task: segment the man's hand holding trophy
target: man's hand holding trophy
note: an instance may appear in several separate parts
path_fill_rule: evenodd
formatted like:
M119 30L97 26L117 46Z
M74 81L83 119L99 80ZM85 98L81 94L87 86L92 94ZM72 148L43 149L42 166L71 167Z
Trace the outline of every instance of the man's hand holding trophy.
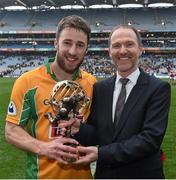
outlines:
M86 95L80 84L74 81L64 80L66 81L61 81L56 84L53 89L49 100L47 98L44 102L45 105L50 105L52 108L54 113L48 111L45 115L48 119L51 124L56 124L58 127L60 132L60 136L67 137L69 138L72 137L71 132L72 124L77 121L74 121L75 118L79 119L83 119L85 113L89 107L90 105L90 100ZM59 128L59 123L63 122L64 121L68 121L68 125L69 123L71 125L66 128ZM72 163L77 160L76 159L70 158L65 159L70 163ZM70 144L64 144L66 145L74 147L78 145L68 143Z

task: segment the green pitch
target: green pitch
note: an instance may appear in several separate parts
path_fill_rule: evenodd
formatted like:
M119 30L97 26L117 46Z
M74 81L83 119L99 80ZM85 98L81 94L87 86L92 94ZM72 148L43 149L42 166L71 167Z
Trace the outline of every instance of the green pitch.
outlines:
M0 179L10 179L14 178L16 179L20 179L24 178L24 170L26 165L25 163L26 157L24 152L12 146L6 142L4 134L5 122L6 113L12 87L15 80L15 78L0 78L0 143ZM172 179L176 178L176 169L175 171L176 163L176 85L172 87L172 99L170 113L169 118L169 122L167 130L162 147L162 148L166 155L166 160L164 163L164 167L166 179Z
M10 97L11 92L13 84L15 80L15 78L0 78L0 143L0 170L0 179L10 179L14 178L16 179L20 179L24 178L25 160L26 157L24 152L22 151L17 149L11 145L6 142L4 133L5 125L5 120L7 109L8 104Z

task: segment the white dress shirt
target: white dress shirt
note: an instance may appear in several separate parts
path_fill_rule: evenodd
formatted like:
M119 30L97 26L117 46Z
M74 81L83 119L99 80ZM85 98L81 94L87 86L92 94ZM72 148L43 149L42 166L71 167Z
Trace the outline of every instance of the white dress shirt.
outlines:
M126 85L126 98L125 103L132 89L136 84L138 78L140 74L139 68L136 69L136 70L127 77L125 77L129 79L129 80L127 84ZM114 119L116 104L117 100L120 93L120 92L122 85L120 81L119 80L120 78L124 78L122 77L118 74L118 71L117 74L115 84L113 96L113 104L112 113L113 121L114 123Z

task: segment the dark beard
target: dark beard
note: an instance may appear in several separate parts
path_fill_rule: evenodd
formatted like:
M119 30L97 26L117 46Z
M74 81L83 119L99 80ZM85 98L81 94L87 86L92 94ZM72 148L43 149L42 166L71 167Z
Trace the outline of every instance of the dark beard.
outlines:
M61 60L60 58L61 57L57 56L57 62L58 66L67 73L69 74L73 74L81 65L83 61L83 60L78 64L76 68L72 69L71 70L66 68L64 61L62 59ZM60 59L60 60L58 60L59 58Z

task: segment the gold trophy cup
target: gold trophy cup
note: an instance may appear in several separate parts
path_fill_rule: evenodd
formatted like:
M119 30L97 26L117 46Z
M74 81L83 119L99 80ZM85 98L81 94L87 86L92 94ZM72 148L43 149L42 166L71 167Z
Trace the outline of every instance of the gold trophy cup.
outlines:
M52 89L50 99L45 99L44 102L45 105L49 105L53 108L53 112L47 112L45 115L48 119L51 124L59 124L60 119L61 120L68 120L68 121L72 118L77 117L75 116L80 116L84 117L84 115L87 111L90 105L90 98L87 97L86 94L80 84L74 81L66 80L65 81L61 81L56 84ZM71 137L71 127L68 127L64 136L67 137ZM72 162L76 160L74 159L67 159L67 161L71 163ZM73 144L66 144L69 145L73 146Z

